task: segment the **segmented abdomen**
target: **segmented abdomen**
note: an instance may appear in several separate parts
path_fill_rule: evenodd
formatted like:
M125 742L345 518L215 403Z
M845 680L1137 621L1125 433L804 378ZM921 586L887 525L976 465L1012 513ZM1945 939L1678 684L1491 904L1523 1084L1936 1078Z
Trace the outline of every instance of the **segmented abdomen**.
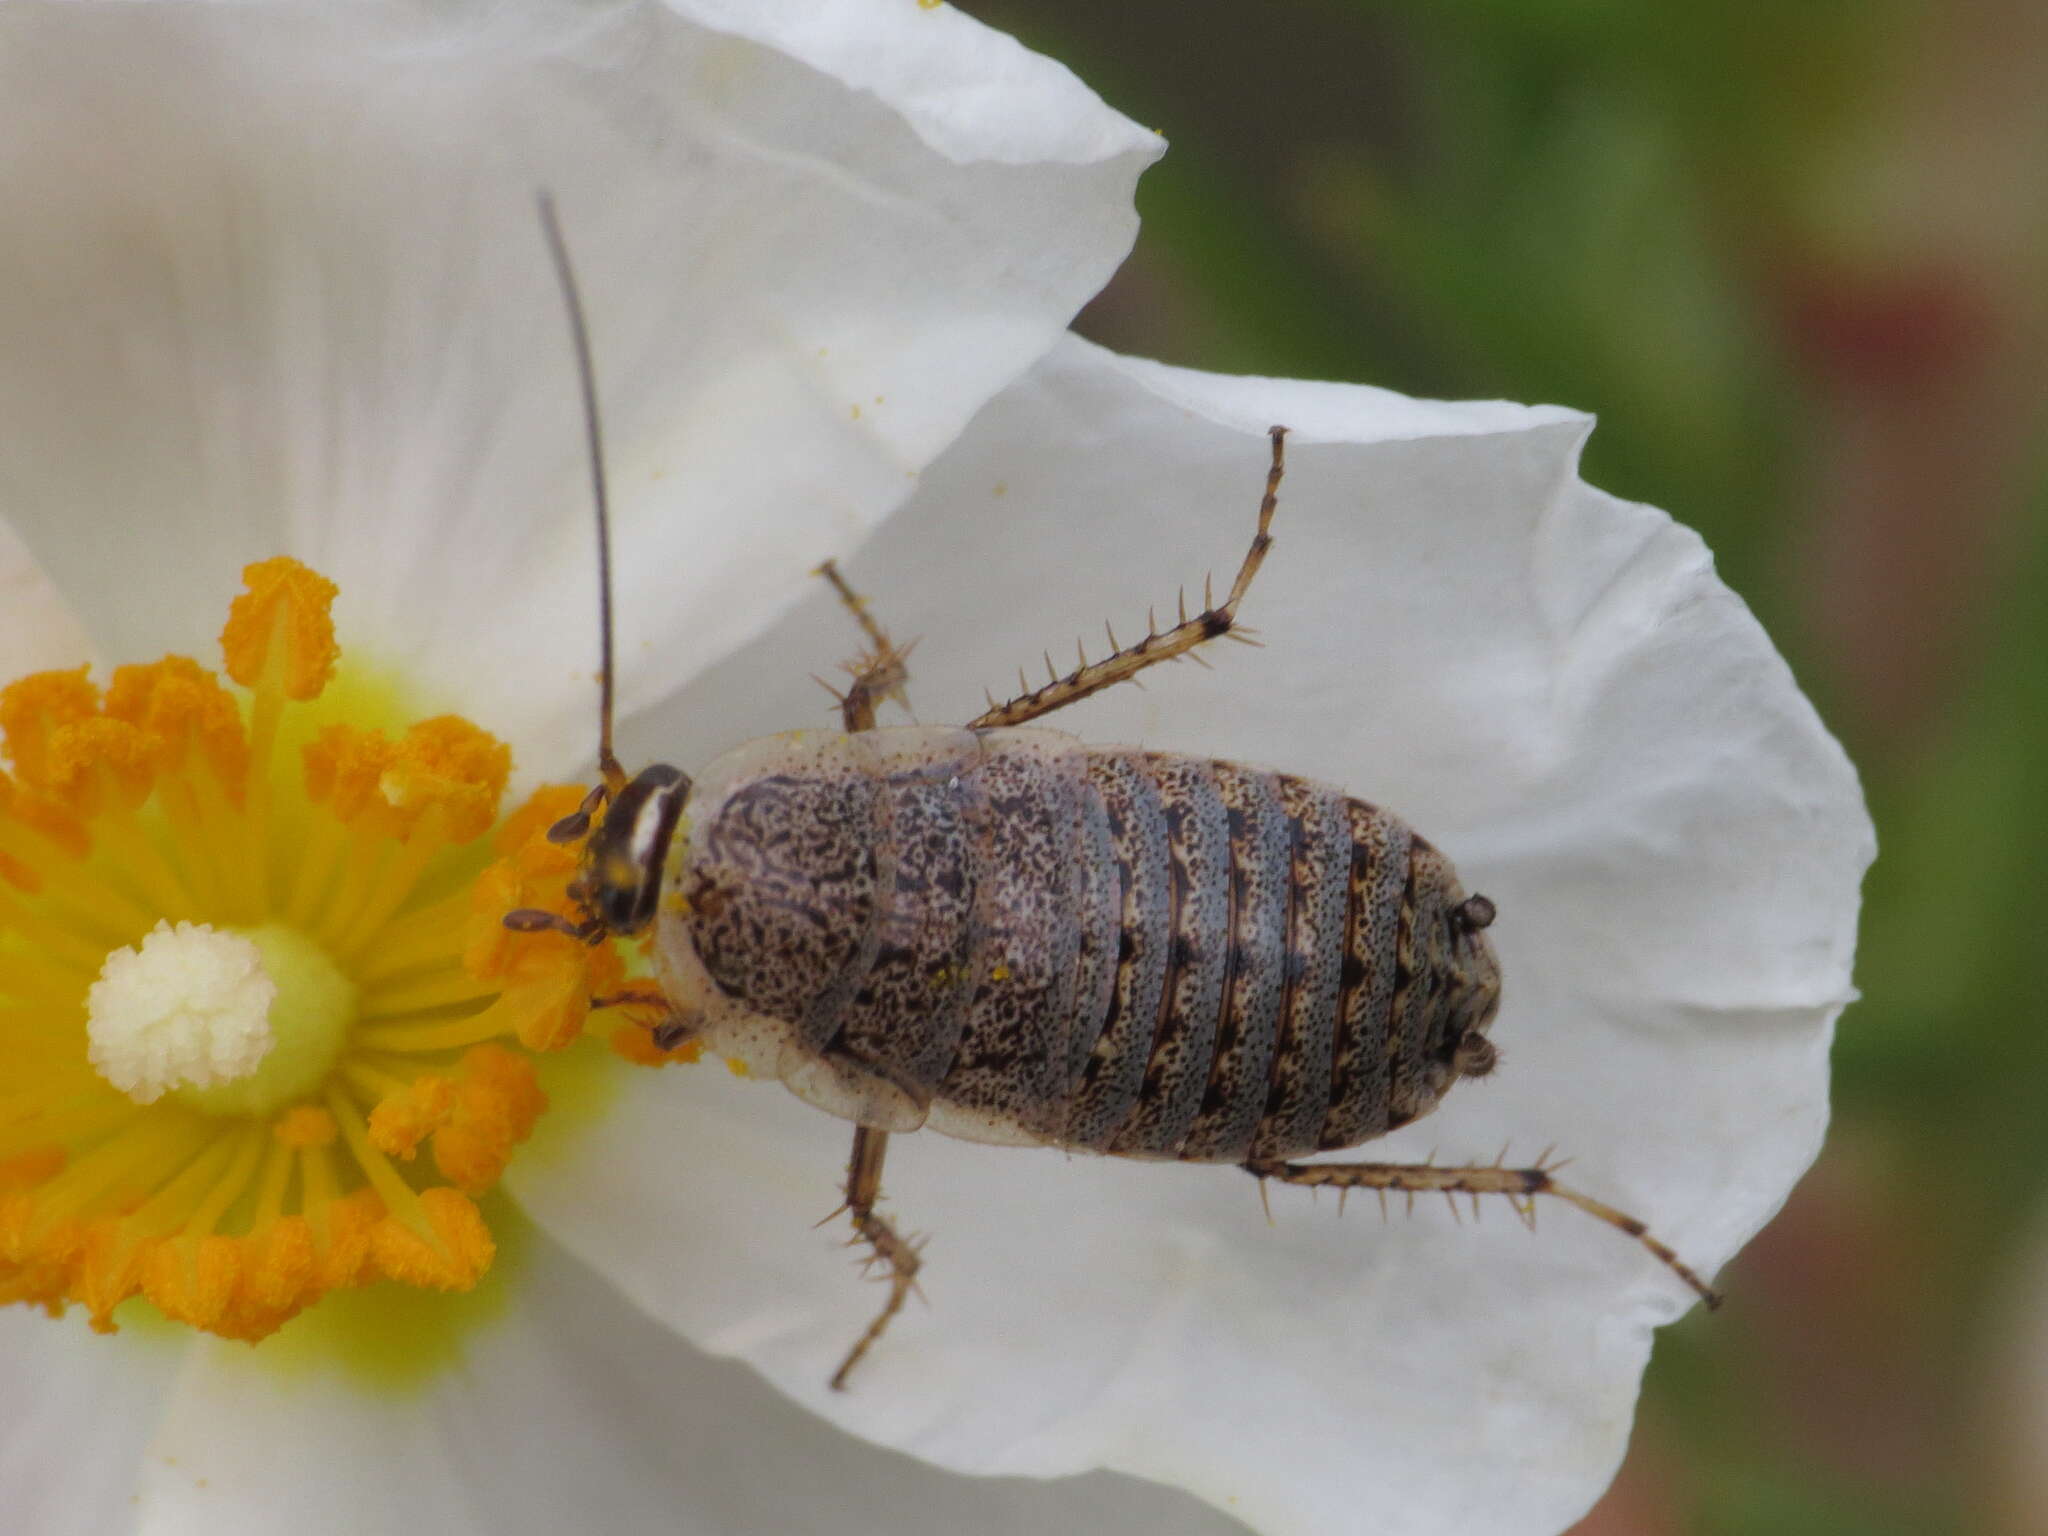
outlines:
M873 1076L940 1114L938 1129L1138 1156L1238 1162L1355 1145L1427 1112L1452 1080L1459 1041L1492 1020L1498 976L1486 939L1453 917L1463 894L1448 860L1394 816L1318 783L1233 763L1084 744L1043 729L966 732L903 728L838 738L732 783L692 833L693 942L716 986L748 1008L789 1022L792 1059Z

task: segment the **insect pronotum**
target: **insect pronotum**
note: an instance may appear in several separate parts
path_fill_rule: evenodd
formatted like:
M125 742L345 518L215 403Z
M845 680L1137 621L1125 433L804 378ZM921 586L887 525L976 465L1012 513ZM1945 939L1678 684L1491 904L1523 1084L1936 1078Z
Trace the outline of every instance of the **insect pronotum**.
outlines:
M1526 1221L1539 1194L1556 1197L1633 1237L1713 1307L1719 1296L1637 1219L1558 1182L1547 1159L1525 1167L1295 1161L1363 1144L1428 1113L1458 1078L1486 1076L1497 1060L1488 1036L1501 996L1489 898L1464 891L1448 858L1393 814L1317 782L1238 763L1086 743L1032 722L1235 630L1239 605L1270 549L1287 433L1276 426L1254 538L1224 599L1051 681L956 727L878 727L877 706L904 697L906 657L829 563L822 568L867 640L839 706L843 731L801 731L742 744L692 778L665 764L628 777L613 753L609 532L595 386L585 323L553 204L542 196L542 218L569 314L586 415L598 529L603 657L597 787L549 836L585 845L572 893L580 919L528 908L505 916L512 929L556 928L588 941L649 935L658 986L593 1002L646 1004L663 1048L696 1040L854 1125L844 1210L889 1277L889 1297L831 1378L839 1388L903 1304L923 1261L876 1208L889 1137L923 1128L970 1140L1238 1166L1262 1181L1386 1192L1505 1196Z

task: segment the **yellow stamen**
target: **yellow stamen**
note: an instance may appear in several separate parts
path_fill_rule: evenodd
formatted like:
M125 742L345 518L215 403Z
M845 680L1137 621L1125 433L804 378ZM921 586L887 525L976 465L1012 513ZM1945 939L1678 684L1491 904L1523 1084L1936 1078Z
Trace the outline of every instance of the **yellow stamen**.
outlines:
M285 698L303 703L317 697L327 685L340 655L330 611L339 588L294 559L280 557L246 566L242 574L247 589L233 600L220 640L228 676L245 687L255 688L267 677L274 677Z
M84 667L21 679L0 692L0 1044L10 1070L0 1101L0 1302L83 1306L95 1328L113 1329L120 1304L139 1294L169 1318L230 1338L259 1339L332 1290L386 1280L444 1290L474 1286L495 1250L474 1198L493 1187L546 1104L527 1051L565 1046L582 1031L590 997L617 990L623 970L612 948L502 928L515 905L571 913L576 855L540 835L583 796L577 785L540 792L487 842L511 768L508 749L459 716L403 724L346 717L327 689L338 662L329 583L293 560L251 565L220 640L230 685L185 656L116 669L103 695ZM261 974L263 988L210 991L195 978L223 964L222 979ZM141 959L158 932L189 936L154 972Z

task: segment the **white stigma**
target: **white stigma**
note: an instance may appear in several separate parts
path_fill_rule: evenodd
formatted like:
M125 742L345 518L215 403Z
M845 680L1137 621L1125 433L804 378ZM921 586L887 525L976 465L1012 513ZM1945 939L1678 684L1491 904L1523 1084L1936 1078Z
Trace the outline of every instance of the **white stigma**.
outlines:
M150 1104L174 1087L209 1088L253 1075L274 1044L268 1015L278 990L255 943L243 936L193 922L159 923L138 945L111 951L87 994L88 1057L100 1075L139 1104Z

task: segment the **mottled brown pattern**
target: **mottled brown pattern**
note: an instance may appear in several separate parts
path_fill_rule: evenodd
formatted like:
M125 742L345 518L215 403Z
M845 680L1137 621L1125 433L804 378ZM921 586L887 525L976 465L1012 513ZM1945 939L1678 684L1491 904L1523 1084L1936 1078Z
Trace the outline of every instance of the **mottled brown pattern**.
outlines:
M1179 1152L1188 1160L1238 1161L1247 1156L1266 1103L1288 968L1287 937L1291 876L1289 823L1275 774L1218 761L1212 769L1228 815L1230 858L1228 944L1220 1021L1201 1108Z
M832 1046L857 1061L880 1068L927 1103L955 1060L971 997L974 898L981 876L970 813L976 796L973 779L944 764L895 774L882 784L875 805L876 841L893 856L893 877L881 891L876 950L867 974L849 999Z
M1068 1102L1065 1068L1079 950L1079 874L1074 856L1079 824L1080 777L1073 764L1021 749L987 753L974 775L982 807L975 829L980 841L975 916L983 940L974 961L974 989L957 1055L939 1090L954 1105L1007 1118L1048 1140L1057 1134Z
M1464 894L1448 861L1396 817L1316 783L1228 763L1084 745L1051 732L904 730L760 744L758 771L740 766L694 836L685 883L692 940L714 985L772 1024L732 1025L781 1051L775 1070L814 1102L867 1123L899 1128L924 1108L951 1134L1030 1140L1122 1155L1259 1163L1359 1144L1430 1109L1457 1074L1459 1040L1491 1023L1499 977L1486 937L1458 918Z
M1076 861L1081 880L1080 941L1075 990L1073 1026L1069 1033L1065 1080L1068 1099L1080 1092L1090 1059L1105 1032L1117 976L1122 916L1122 892L1118 853L1103 798L1083 780L1076 796L1079 819Z
M1432 1108L1446 1083L1446 1039L1453 1003L1448 994L1449 920L1445 900L1449 861L1419 836L1411 848L1409 885L1404 902L1398 950L1400 982L1392 1009L1389 1104L1390 1124L1405 1124Z
M732 794L715 820L695 831L694 886L685 892L694 910L692 925L699 953L721 987L756 1011L799 1023L805 1043L821 1047L836 1030L840 1009L859 979L851 967L874 946L875 871L874 783L858 773L764 777Z
M1127 1117L1140 1092L1154 1034L1170 946L1170 861L1166 820L1157 785L1125 755L1100 750L1086 754L1086 784L1104 809L1117 875L1119 926L1117 958L1108 1012L1087 1061L1081 1087L1066 1118L1063 1142L1076 1147L1103 1149Z
M1171 935L1168 965L1157 1024L1138 1103L1108 1148L1121 1155L1170 1156L1177 1153L1199 1109L1211 1066L1227 957L1230 854L1228 820L1211 764L1205 759L1147 754L1138 764L1157 784L1167 822L1171 871Z
M1324 1149L1351 1146L1382 1133L1387 1128L1391 1006L1397 983L1397 944L1408 874L1411 831L1397 818L1361 801L1347 801L1353 847L1339 1022L1333 1049L1330 1106L1316 1144Z

